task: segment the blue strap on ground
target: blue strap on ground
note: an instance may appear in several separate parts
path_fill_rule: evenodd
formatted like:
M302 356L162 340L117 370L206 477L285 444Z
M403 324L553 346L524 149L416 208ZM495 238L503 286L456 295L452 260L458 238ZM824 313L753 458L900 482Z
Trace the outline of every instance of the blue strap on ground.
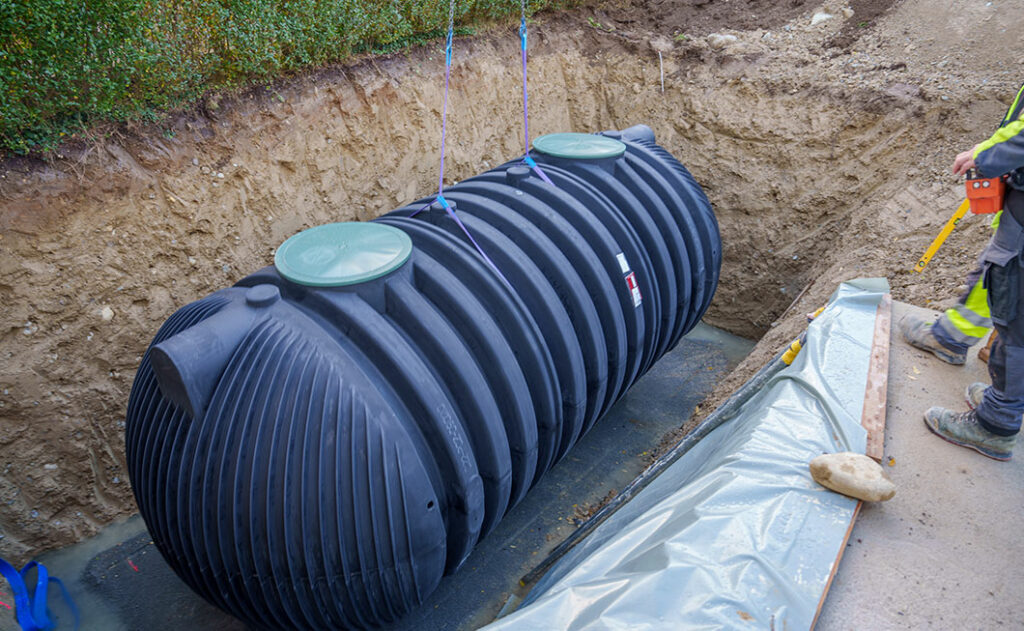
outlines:
M47 594L49 582L53 582L57 584L73 615L75 631L79 627L80 619L78 610L62 581L49 575L45 566L34 561L30 562L19 572L9 563L0 558L0 573L6 580L10 586L14 596L16 621L23 631L48 631L57 627L47 606ZM36 569L35 592L30 592L26 580L31 569Z
M37 625L32 613L31 601L26 586L22 577L14 567L0 558L0 572L7 581L11 588L14 595L16 620L23 631L37 631L42 628Z

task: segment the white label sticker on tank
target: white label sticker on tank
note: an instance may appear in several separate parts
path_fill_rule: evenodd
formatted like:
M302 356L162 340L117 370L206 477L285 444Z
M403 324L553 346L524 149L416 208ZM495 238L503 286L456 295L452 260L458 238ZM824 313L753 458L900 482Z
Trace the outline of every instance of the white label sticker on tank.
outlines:
M632 296L634 307L639 307L642 302L642 298L636 278L635 273L630 272L625 278L628 287Z
M624 254L620 252L616 256L617 259L623 274L626 274L630 272L630 268L627 260Z

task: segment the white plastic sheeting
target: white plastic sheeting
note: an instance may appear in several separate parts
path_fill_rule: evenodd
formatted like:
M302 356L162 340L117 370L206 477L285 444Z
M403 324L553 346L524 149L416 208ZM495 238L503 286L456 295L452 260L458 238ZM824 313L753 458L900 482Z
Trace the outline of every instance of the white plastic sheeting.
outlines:
M885 279L861 279L842 284L826 309L809 327L806 343L792 365L777 373L742 407L737 416L709 434L552 567L531 592L520 609L485 628L490 629L810 629L855 511L856 501L824 489L811 479L807 462L823 453L866 450L866 433L860 424L878 302L889 291Z

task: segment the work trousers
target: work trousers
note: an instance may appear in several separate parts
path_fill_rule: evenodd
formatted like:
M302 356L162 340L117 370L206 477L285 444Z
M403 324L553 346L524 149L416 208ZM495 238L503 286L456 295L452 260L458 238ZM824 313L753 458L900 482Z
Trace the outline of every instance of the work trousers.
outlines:
M1008 193L1001 223L991 243L982 256L984 262L982 281L987 292L991 319L998 335L992 347L988 364L992 385L985 391L983 400L977 409L980 424L993 433L1001 435L1012 435L1019 432L1024 414L1024 225L1024 192L1011 189Z
M932 332L940 343L954 353L965 354L970 347L984 339L992 328L988 298L984 277L985 265L980 259L976 266L966 277L967 289L959 299L956 305L946 310L932 326Z

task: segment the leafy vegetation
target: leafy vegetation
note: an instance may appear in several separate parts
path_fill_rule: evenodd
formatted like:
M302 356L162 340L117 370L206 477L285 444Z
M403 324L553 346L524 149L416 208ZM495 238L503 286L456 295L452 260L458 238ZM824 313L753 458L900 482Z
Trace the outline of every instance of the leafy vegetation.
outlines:
M154 119L159 111L187 104L212 88L233 87L336 61L359 52L385 53L444 34L449 4L441 0L0 0L0 149L19 153L52 148L65 136L100 120ZM460 0L456 6L456 21L462 24L519 14L519 3L512 0ZM572 4L575 0L530 0L529 11Z

